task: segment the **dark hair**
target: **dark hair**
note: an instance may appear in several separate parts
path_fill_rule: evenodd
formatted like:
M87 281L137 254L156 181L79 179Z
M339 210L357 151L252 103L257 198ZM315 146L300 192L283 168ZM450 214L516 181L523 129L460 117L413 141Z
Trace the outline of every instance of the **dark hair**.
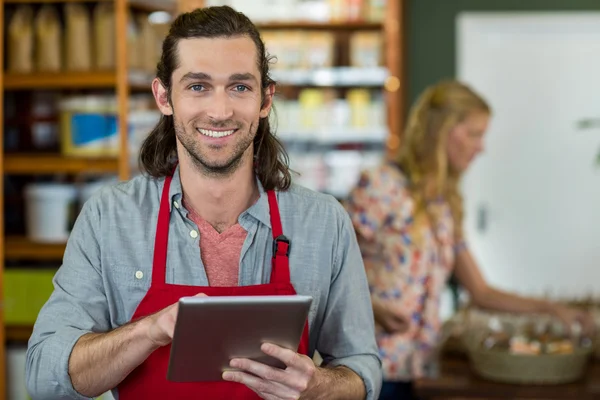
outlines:
M199 38L225 38L243 36L249 37L256 44L258 66L261 76L261 96L264 102L264 90L276 83L269 75L269 66L271 59L266 53L265 46L255 25L243 14L227 6L198 9L178 16L171 26L168 34L163 43L161 58L157 66L157 77L166 89L170 101L173 71L179 66L177 46L180 39ZM288 156L283 146L272 131L268 117L260 119L254 141L255 171L265 190L285 190L289 188L291 181ZM154 177L162 177L172 173L176 152L176 138L173 117L162 115L159 122L142 144L139 159L141 168Z

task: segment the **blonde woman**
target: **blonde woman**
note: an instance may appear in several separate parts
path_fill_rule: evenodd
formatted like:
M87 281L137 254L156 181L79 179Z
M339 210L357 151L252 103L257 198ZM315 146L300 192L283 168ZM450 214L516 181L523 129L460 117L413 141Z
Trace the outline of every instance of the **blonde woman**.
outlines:
M383 364L384 384L380 399L408 399L412 397L411 381L427 375L428 361L436 344L440 328L439 309L440 295L452 271L469 294L473 303L484 308L517 313L543 312L552 314L568 324L578 321L588 330L592 329L592 320L588 314L556 304L520 297L494 289L486 283L465 242L462 229L463 205L459 187L460 177L484 147L484 139L491 113L490 106L468 86L455 81L444 81L426 89L411 110L401 150L395 162L364 172L346 204L357 233L369 281L377 329L377 340Z

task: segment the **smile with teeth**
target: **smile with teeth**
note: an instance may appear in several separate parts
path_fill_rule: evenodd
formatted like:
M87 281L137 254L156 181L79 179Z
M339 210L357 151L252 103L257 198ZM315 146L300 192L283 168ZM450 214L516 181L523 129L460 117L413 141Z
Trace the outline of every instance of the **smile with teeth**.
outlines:
M230 135L234 133L235 129L230 130L218 131L199 128L198 127L198 131L202 134L206 136L217 138L225 137Z

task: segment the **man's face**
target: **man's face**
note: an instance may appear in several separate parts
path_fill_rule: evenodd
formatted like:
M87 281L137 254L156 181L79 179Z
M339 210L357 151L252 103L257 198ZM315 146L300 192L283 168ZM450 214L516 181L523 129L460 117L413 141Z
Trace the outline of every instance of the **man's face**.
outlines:
M257 65L257 53L255 43L249 37L234 37L232 38L198 38L181 40L178 44L178 68L173 72L172 79L171 104L165 103L166 95L160 82L154 81L153 87L159 107L164 114L173 116L177 140L179 158L186 157L202 171L214 175L229 175L239 167L244 159L252 163L253 151L252 143L257 131L259 119L267 117L272 103L272 97L267 94L262 102L260 75Z

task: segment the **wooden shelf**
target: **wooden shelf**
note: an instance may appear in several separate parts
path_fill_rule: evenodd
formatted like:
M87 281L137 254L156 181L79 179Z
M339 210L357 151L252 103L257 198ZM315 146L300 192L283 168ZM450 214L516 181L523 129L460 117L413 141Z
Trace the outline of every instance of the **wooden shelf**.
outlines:
M383 26L382 23L376 22L322 22L300 21L292 21L288 22L280 22L258 23L257 25L259 29L266 30L300 29L302 30L306 29L315 30L381 30Z
M145 12L163 11L172 12L176 9L176 4L174 1L160 0L131 0L127 2L133 10ZM51 3L55 4L66 3L88 3L109 2L113 2L116 0L4 0L4 3L9 4L38 4Z
M67 157L59 155L25 154L17 155L5 155L4 164L4 173L9 174L33 174L80 173L89 172L104 173L116 173L118 170L118 159L115 157L91 158L81 158Z
M116 84L116 74L112 71L106 71L104 72L84 72L78 73L74 72L66 73L36 73L20 74L6 73L4 77L5 84L4 88L10 90L35 89L88 88L113 88Z
M175 12L177 7L177 2L170 0L129 0L129 4L132 9L138 11L145 12L149 13L159 11L171 12Z
M5 337L6 341L22 342L26 343L29 339L32 333L33 329L33 325L15 326L11 326L9 325L5 327Z
M8 236L5 241L5 256L7 259L36 260L42 260L46 261L61 260L64 254L66 243L54 244L49 244L33 242L25 237L15 236Z
M6 83L5 88L9 90L48 89L68 89L77 88L81 89L94 88L103 88L110 89L116 87L116 73L111 71L102 71L104 72L70 73L36 73L20 74L6 73L5 76ZM129 88L133 91L146 91L151 93L151 85L154 75L136 73L132 71L129 75Z
M27 4L58 3L78 3L107 2L111 2L115 0L4 0L4 4Z

